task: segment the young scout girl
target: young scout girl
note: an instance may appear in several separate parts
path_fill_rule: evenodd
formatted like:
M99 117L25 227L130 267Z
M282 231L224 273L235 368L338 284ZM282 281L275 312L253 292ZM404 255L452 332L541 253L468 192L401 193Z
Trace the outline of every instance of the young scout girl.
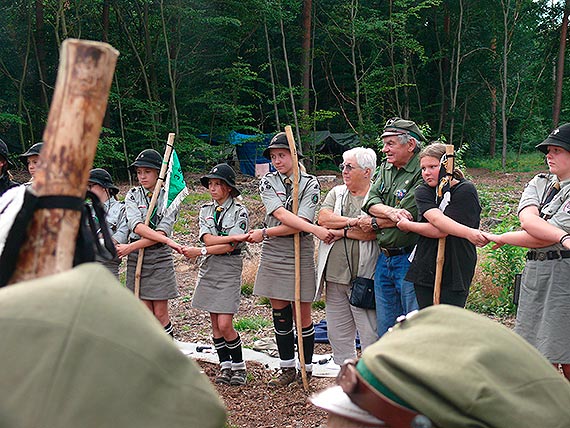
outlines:
M162 163L162 156L154 150L148 149L142 151L130 166L136 173L140 185L130 189L125 198L126 216L129 229L129 243L116 245L119 257L128 255L127 270L127 287L134 291L135 283L135 274L139 249L145 248L140 281L140 297L143 302L161 323L167 333L173 335L173 327L170 321L168 309L168 300L178 296L176 281L171 248L181 253L183 247L170 238L178 210L166 215L158 210L166 196L164 188L161 188L149 225L144 225L148 209Z
M126 244L129 232L129 228L126 219L125 208L125 204L117 199L119 188L114 185L110 174L105 169L99 168L95 168L90 171L88 182L88 190L97 196L103 206L106 215L105 221L110 232L114 244ZM96 261L100 262L115 275L119 279L119 266L121 262L120 258L116 257L112 260L105 259L101 256L97 254Z
M260 264L254 287L254 294L269 297L272 307L275 333L280 359L281 375L268 383L271 387L285 386L295 381L297 377L293 323L294 313L292 303L295 299L295 265L294 234L301 232L301 314L303 347L307 373L310 378L312 370L312 359L314 347L314 331L311 315L311 302L315 299L316 287L313 234L325 242L332 242L334 235L326 229L312 223L319 198L320 187L316 177L300 172L299 183L299 208L297 216L292 213L292 194L293 162L285 133L281 132L275 135L263 155L271 160L277 171L266 175L260 181L261 198L266 210L265 228L250 231L249 242L263 242Z
M24 153L19 156L21 161L25 164L29 173L31 177L29 181L23 184L26 186L30 186L33 182L38 162L39 162L39 155L43 146L43 141L38 143L34 144Z
M436 143L427 146L420 154L420 164L424 183L417 187L415 191L416 204L421 218L421 222L411 222L405 218L396 224L402 230L420 234L413 260L405 278L414 284L415 292L420 309L433 305L433 290L435 278L437 250L439 238L446 237L445 248L445 258L442 275L440 303L464 307L467 299L477 260L476 245L481 246L488 242L479 230L481 208L475 186L465 178L460 170L455 169L451 183L451 199L444 211L440 210L436 202L436 192L439 181L440 161L445 152L445 144Z
M243 259L241 253L243 242L248 238L248 213L245 207L234 200L240 193L235 184L235 171L228 165L224 163L215 166L208 175L201 178L202 185L208 189L212 197L213 201L203 205L200 211L199 221L200 227L199 238L206 245L202 247L185 246L182 250L184 255L189 258L203 256L200 266L197 283L192 302L192 306L209 312L212 324L213 340L220 362L220 372L216 378L216 383L235 385L244 385L246 381L246 367L242 355L242 346L240 336L233 327L233 316L239 309Z

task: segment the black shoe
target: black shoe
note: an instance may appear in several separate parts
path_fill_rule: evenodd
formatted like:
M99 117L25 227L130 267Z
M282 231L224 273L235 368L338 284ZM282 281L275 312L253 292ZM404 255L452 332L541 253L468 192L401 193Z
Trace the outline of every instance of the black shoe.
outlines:
M239 370L234 370L232 371L232 375L230 381L230 385L235 386L245 385L247 380L247 373L245 369L237 369Z
M223 368L225 369L221 369L219 373L215 379L215 383L218 384L222 384L229 385L232 378L232 370L229 368Z

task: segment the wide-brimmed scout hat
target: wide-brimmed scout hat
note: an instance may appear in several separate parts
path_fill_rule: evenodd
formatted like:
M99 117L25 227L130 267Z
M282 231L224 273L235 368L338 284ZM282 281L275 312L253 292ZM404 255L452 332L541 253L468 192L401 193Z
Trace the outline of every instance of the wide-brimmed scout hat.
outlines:
M438 305L420 311L401 322L364 351L360 361L344 365L336 381L340 385L311 398L314 404L336 415L362 423L395 428L408 427L417 418L428 418L435 427L465 427L496 428L519 427L561 428L570 426L570 383L534 348L518 335L496 322L464 309L446 305Z
M14 167L14 165L9 158L9 150L7 145L1 138L0 141L0 156L4 158L7 162L7 164L5 167L6 170Z
M415 122L397 117L388 120L385 125L381 138L398 135L408 134L415 138L417 141L422 142L420 141L426 142L427 140L418 127Z
M553 130L547 138L542 142L535 147L544 153L547 153L547 146L557 146L562 148L570 152L570 122L569 124L565 124Z
M9 427L22 427L97 428L101 427L154 428L162 426L171 428L198 427L220 428L225 426L225 412L222 403L208 379L191 359L183 355L152 314L100 264L90 263L62 273L0 288L0 404L0 419Z
M267 148L262 153L265 158L270 159L270 149L285 149L289 150L289 146L286 134L285 132L280 132L273 136ZM297 150L297 156L299 160L304 158L300 151L297 143L294 144Z
M237 189L235 181L236 179L236 174L232 167L226 163L222 163L217 165L212 168L208 174L200 178L200 181L203 186L207 188L209 184L209 180L214 178L219 179L225 182L231 189L231 197L237 197L241 192Z
M114 196L119 192L119 188L114 185L112 178L109 172L102 168L95 168L90 171L88 182L96 183L104 188L108 189L110 194Z
M160 170L162 165L162 157L156 150L150 149L146 149L139 153L135 160L129 167L130 169L134 169L138 167L149 168Z
M31 156L39 155L43 146L44 142L39 142L34 144L26 151L26 152L20 155L19 156L20 160L25 164L27 163L27 159Z

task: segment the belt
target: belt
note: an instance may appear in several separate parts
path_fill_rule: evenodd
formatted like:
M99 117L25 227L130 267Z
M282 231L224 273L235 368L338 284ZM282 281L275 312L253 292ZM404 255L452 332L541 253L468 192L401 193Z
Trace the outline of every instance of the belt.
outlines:
M233 250L233 251L228 253L222 254L220 255L226 256L241 255L241 249L235 249L237 250Z
M368 412L377 418L386 422L388 426L397 426L406 427L413 426L422 418L430 423L421 426L432 427L431 421L424 416L412 410L402 406L377 391L366 382L359 374L355 366L356 361L352 360L347 362L343 365L337 377L336 382L355 405Z
M570 250L555 250L543 252L534 250L532 250L527 253L527 259L530 260L544 261L547 260L555 260L559 259L570 258Z
M384 256L389 257L411 253L413 249L413 246L409 246L405 247L401 247L391 248L380 247L380 251Z
M305 237L311 234L308 232L300 231L302 232L299 232L300 237ZM287 235L281 236L287 238L292 238L296 235L294 234L290 234L292 235Z

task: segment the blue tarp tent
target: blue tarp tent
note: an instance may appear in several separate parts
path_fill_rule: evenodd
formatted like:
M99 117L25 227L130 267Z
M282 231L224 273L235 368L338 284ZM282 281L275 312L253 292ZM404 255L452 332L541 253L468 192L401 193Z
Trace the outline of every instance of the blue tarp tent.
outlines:
M244 174L255 176L255 165L260 164L271 163L268 159L264 158L262 154L264 149L267 147L274 134L266 134L252 135L242 134L232 131L229 135L228 139L231 144L236 146L236 152L240 166L240 171Z

